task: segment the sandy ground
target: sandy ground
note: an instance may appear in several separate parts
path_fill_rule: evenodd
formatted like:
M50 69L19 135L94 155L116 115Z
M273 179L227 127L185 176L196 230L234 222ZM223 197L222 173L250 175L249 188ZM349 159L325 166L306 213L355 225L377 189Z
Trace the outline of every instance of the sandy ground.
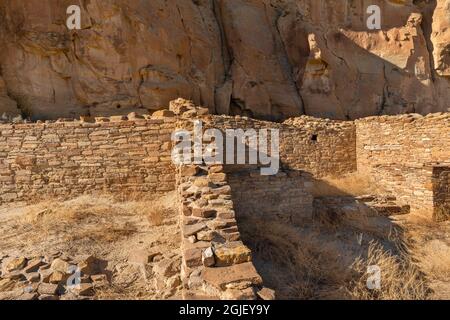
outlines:
M174 194L170 194L157 200L117 202L111 197L98 197L84 196L67 202L45 202L29 206L5 206L0 208L0 257L32 257L52 255L57 252L75 261L82 256L91 255L108 262L107 271L112 274L111 285L102 292L98 292L96 297L100 299L159 299L176 298L179 294L178 290L168 292L163 290L157 290L151 264L145 267L128 262L129 254L136 249L148 249L157 247L162 257L180 255L178 220L173 206L174 202Z

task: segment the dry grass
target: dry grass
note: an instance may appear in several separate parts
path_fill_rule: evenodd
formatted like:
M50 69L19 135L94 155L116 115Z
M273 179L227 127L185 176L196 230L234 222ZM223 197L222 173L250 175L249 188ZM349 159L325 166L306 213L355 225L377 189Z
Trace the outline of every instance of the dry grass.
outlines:
M32 230L27 238L28 242L37 243L51 236L64 235L66 241L72 242L79 240L97 242L113 242L126 237L136 232L136 227L128 221L127 217L140 216L146 216L151 226L163 225L164 221L173 211L172 207L173 195L169 194L158 199L122 202L118 201L112 196L107 195L99 196L81 196L72 200L59 202L50 200L26 207L25 217L17 222L15 227L19 230L28 229Z
M345 220L335 224L332 229L327 225L306 229L302 229L279 222L261 220L254 218L245 218L240 220L241 230L244 242L251 247L255 256L255 262L265 281L266 285L275 289L280 299L425 299L428 293L425 280L417 268L406 254L394 255L377 243L373 242L367 247L364 254L357 256L353 263L348 263L343 257L347 254L345 240L332 236L336 233L346 233L350 238ZM382 290L376 291L367 289L367 266L378 265L382 271ZM400 242L398 252L404 252L405 243Z
M353 280L348 284L348 289L352 297L356 299L371 300L423 300L428 296L429 291L422 273L418 269L411 261L407 255L395 256L385 249L378 243L373 242L369 245L367 258L358 258L351 267L354 273ZM367 282L369 275L367 272L369 266L379 266L381 273L381 289L368 290Z
M311 191L315 197L332 196L359 196L371 194L381 194L386 193L384 189L375 185L368 175L361 173L351 173L339 178L332 177L328 177L315 181L314 185Z
M413 257L430 281L442 281L450 283L450 241L448 236L450 233L450 222L443 222L439 223L432 220L430 212L422 211L414 211L405 222L406 236L411 244Z
M276 289L278 299L318 299L322 287L338 287L345 282L346 273L345 268L338 263L339 255L332 247L320 243L318 235L312 232L302 233L297 229L289 225L273 221L266 221L253 218L241 219L240 224L246 226L241 229L245 243L251 246L259 270L262 274L266 285Z

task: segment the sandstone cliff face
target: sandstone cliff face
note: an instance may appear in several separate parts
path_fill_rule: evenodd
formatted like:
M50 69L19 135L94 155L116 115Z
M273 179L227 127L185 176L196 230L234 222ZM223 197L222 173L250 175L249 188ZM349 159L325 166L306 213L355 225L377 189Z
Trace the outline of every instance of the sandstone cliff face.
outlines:
M84 114L107 115L159 109L178 97L191 99L217 113L250 115L260 118L278 119L302 114L339 119L352 119L370 115L412 112L425 113L449 110L450 103L450 0L181 0L82 0L0 0L0 114L13 114L18 111L36 118L72 117ZM82 30L68 31L65 25L67 6L77 3L82 9ZM382 12L382 30L369 31L366 25L367 7L372 4L380 5Z

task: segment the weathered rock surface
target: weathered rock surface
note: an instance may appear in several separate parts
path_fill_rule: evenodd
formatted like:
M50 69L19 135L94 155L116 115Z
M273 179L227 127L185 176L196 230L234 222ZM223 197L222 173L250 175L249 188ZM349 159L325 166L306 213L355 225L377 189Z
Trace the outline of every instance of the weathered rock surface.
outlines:
M33 0L3 0L0 4L0 46L0 116L13 117L19 113L36 118L57 118L84 115L108 115L159 109L179 96L209 108L212 113L250 115L261 118L277 119L301 114L342 119L381 114L393 114L410 112L425 113L448 110L450 98L450 0L373 0L370 4L380 5L382 12L382 31L369 31L366 26L367 8L363 1L341 0L173 0L169 1L95 0L82 2L82 30L68 31L65 25L66 11L71 1Z

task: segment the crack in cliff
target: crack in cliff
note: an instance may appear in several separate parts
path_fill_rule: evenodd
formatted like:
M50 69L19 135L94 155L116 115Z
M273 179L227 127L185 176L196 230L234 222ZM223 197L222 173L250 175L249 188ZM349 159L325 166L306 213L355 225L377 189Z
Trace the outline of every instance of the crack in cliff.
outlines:
M282 16L282 12L278 12L274 23L276 32L277 32L277 36L274 36L274 43L281 43L281 50L283 54L283 58L282 65L285 65L286 71L285 71L288 75L289 80L292 86L295 90L298 98L301 104L299 112L303 115L307 114L306 113L306 108L304 100L301 94L301 88L298 87L296 82L294 78L294 74L293 67L289 61L288 54L286 47L286 45L283 40L279 26L279 20ZM266 16L267 14L267 8L265 4L266 10Z

